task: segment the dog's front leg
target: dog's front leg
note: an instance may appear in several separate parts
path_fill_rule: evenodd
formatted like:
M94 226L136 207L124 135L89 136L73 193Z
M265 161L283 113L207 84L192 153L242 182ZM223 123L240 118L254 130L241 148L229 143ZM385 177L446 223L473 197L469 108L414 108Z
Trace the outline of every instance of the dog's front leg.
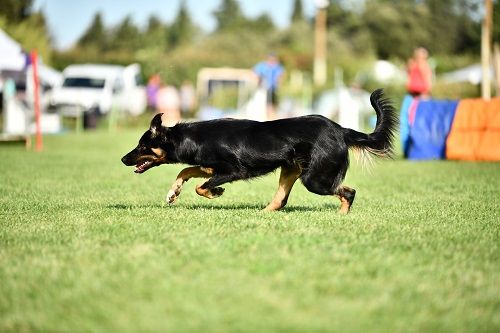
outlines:
M167 195L166 201L170 204L174 202L180 194L182 189L183 184L191 178L207 178L212 176L214 172L212 168L206 168L197 166L195 167L189 167L182 170L178 175L175 181L172 185Z

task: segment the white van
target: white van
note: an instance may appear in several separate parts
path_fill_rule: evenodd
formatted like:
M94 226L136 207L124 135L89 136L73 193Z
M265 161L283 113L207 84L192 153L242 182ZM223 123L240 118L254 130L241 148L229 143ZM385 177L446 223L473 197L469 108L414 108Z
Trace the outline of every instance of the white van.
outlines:
M139 115L145 111L147 104L145 87L141 85L140 74L140 66L137 64L133 64L126 67L115 65L91 64L83 64L81 65L70 65L63 72L63 81L61 85L54 87L49 97L49 110L58 112L65 116L69 116L74 117L78 116L83 112L96 111L104 115L109 113L113 107L117 110L128 113L132 115Z

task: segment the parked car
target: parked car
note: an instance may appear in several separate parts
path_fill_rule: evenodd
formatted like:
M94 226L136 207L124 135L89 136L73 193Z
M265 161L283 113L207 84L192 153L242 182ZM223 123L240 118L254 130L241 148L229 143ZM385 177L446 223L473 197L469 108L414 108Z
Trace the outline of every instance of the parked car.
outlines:
M54 87L49 97L49 110L58 112L65 116L75 117L83 113L93 112L102 115L108 114L114 108L119 111L125 112L134 115L138 115L144 112L146 108L146 94L144 86L141 84L140 67L138 64L133 64L126 67L115 65L91 64L83 64L81 65L70 65L63 72L63 81L61 85Z

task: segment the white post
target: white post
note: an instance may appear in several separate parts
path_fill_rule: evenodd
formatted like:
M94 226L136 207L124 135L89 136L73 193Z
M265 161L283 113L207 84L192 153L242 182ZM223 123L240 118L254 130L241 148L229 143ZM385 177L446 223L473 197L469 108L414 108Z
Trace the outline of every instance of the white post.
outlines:
M494 69L495 73L496 93L497 96L500 96L500 45L496 42L494 46L493 59Z
M315 35L314 58L314 71L313 75L314 79L315 86L322 86L326 83L327 77L327 60L326 62L327 53L326 14L326 8L329 4L329 0L315 0L315 4L317 8L316 16L315 21Z
M481 86L482 96L483 99L487 100L491 99L491 83L490 79L491 57L491 43L492 11L492 0L484 0L485 10L485 15L483 19L482 25L481 48L482 77L482 82Z

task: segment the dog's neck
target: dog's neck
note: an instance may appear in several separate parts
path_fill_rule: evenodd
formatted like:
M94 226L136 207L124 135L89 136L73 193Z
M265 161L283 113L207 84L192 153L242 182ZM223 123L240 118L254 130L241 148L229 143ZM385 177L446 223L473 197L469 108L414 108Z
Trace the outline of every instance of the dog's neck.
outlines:
M168 135L162 143L160 147L162 149L166 152L168 157L169 163L182 163L189 164L189 162L192 158L189 149L186 149L189 145L185 142L189 140L185 135L183 129L188 126L185 125L187 124L179 123L171 127L168 127Z

